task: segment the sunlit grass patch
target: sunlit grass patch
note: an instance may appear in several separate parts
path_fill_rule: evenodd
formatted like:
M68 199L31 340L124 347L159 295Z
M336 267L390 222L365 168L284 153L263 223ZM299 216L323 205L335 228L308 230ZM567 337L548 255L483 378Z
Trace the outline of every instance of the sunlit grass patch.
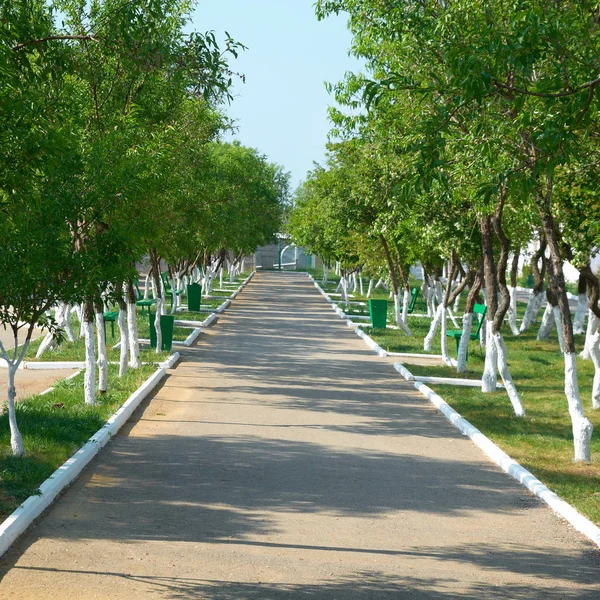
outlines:
M109 367L109 392L97 397L97 405L88 407L84 402L83 373L72 379L59 381L54 386L54 390L42 396L38 395L29 397L16 404L18 425L24 440L25 456L21 459L10 455L10 436L7 413L0 416L0 518L4 518L29 496L35 493L43 481L82 446L154 371L156 367L149 365L136 370L130 369L123 378L119 378L117 367Z

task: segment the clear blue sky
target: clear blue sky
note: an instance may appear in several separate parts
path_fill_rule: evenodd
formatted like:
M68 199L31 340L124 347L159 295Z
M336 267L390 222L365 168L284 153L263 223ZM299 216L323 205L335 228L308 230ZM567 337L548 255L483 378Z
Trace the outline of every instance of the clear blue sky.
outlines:
M360 69L360 63L347 55L351 40L344 16L317 21L314 11L314 0L199 0L192 27L199 32L214 30L221 44L225 29L234 38L249 48L232 65L234 70L246 75L246 83L235 83L235 100L226 112L238 122L239 132L234 136L244 144L257 149L292 173L293 188L302 180L314 161L322 162L330 124L327 115L327 107L334 101L325 89L324 82L338 82L348 70L355 71Z

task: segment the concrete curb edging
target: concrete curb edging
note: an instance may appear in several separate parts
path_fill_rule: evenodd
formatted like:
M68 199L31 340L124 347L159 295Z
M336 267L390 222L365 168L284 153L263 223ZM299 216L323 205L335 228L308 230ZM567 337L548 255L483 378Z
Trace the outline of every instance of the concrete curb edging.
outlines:
M190 347L196 340L200 335L201 331L200 327L196 327L184 341L183 343L186 347Z
M0 526L0 555L4 554L11 545L29 526L54 500L64 488L74 481L81 472L94 457L110 440L119 430L139 405L157 385L166 374L166 370L174 365L180 357L179 353L174 353L168 360L161 364L157 370L139 387L98 431L70 458L42 483L39 489L39 495L31 496L16 509Z
M335 304L314 279L310 274L306 273L309 278L313 283L316 288L324 297L339 317L343 319L348 327L353 328L354 333L365 341L366 344L380 356L384 358L388 356L388 353L369 336L360 329L349 317L351 315L346 315L339 307L336 303Z
M544 502L559 515L569 522L574 528L600 547L600 528L580 513L573 507L553 492L532 474L513 459L449 405L448 403L424 383L416 380L415 376L401 363L395 363L394 368L424 396L464 435L470 438L477 447L504 471L525 487Z
M40 485L39 494L28 498L10 515L0 525L0 556L4 554L12 544L46 508L48 508L65 487L72 483L95 456L111 439L129 419L135 410L165 376L167 369L172 368L181 356L176 351L166 361L162 362L156 370L124 403L108 420L83 446ZM195 328L183 344L190 346L200 333L200 328ZM205 327L211 324L218 314L213 312L203 323ZM248 278L240 285L238 292L242 290L256 273L252 272ZM231 304L230 298L221 307L221 312ZM67 378L72 379L80 373L81 369ZM45 390L42 394L52 391L52 387ZM80 367L78 362L75 366Z
M415 381L415 377L402 363L395 363L394 368L424 396L464 435L470 438L473 443L490 459L495 463L505 472L548 505L553 511L563 518L575 529L595 544L600 548L600 528L580 513L573 507L553 492L530 472L519 464L462 416L428 386L419 381ZM327 299L329 303L332 303L310 274L308 275L315 285Z

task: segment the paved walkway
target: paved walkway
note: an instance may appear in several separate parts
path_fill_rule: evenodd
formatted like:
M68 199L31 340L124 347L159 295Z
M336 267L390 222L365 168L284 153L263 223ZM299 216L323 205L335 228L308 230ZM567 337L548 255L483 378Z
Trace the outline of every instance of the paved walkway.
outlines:
M600 598L600 565L594 548L488 461L342 323L304 276L260 273L195 349L190 351L152 400L138 410L131 424L100 455L80 479L2 560L0 598L159 598L164 599L263 600L312 597L317 599L480 598Z

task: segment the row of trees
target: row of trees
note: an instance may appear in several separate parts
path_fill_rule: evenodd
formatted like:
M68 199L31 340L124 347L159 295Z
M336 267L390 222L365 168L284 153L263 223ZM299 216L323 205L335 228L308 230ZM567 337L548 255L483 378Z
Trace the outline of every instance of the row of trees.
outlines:
M96 402L94 317L99 351L99 392L107 389L107 368L103 321L103 303L117 303L120 309L121 371L140 366L136 322L135 265L149 254L159 291L161 258L169 264L171 275L190 272L199 265L207 269L213 256L225 256L227 248L239 256L267 240L278 227L281 202L287 191L287 177L254 150L218 141L220 133L230 126L219 109L230 97L233 74L227 62L244 47L228 37L224 50L218 47L214 34L185 33L192 4L186 0L94 0L84 3L74 0L30 0L26 2L2 3L0 11L0 289L0 323L14 332L13 350L0 346L0 353L9 365L8 405L13 455L23 454L23 443L16 423L14 377L36 327L44 327L59 338L64 327L70 336L70 306L80 305L86 346L85 402ZM163 295L158 294L157 320L164 310ZM48 311L57 305L56 318Z
M501 327L508 313L513 334L528 328L547 298L545 335L555 318L565 362L565 391L573 426L575 461L589 461L592 425L585 416L578 388L574 333L563 269L565 260L571 261L581 272L579 328L589 299L590 315L586 348L596 367L593 406L600 409L600 357L598 327L598 280L590 268L590 256L600 243L600 204L596 199L600 168L598 149L598 29L600 18L596 2L479 2L471 0L390 3L385 0L320 0L317 5L318 16L346 11L353 36L353 52L365 60L370 79L355 73L333 88L338 102L352 110L331 112L335 126L327 166L316 168L297 192L297 208L289 224L297 240L328 260L340 261L343 275L360 268L377 278L385 267L393 288L397 320L410 335L406 322L409 266L421 262L432 297L437 294L439 303L425 345L430 344L439 323L444 359L452 363L445 347L445 317L458 294L468 290L457 369L464 370L466 350L473 320L473 306L481 289L485 292L487 308L485 335L486 359L481 389L492 392L500 373L517 416L525 413L509 372ZM515 291L518 259L534 242L540 250L530 257L535 284L522 326L517 328ZM448 283L444 291L439 282L444 268ZM404 311L400 310L400 290L404 289Z

